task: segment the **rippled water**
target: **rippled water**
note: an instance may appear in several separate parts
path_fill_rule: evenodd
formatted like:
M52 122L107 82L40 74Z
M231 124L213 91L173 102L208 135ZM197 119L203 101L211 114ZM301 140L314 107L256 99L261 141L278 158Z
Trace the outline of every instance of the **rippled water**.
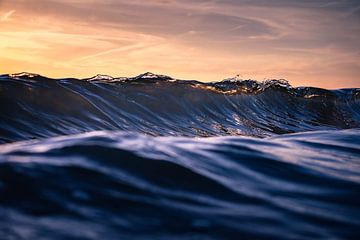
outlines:
M152 239L359 239L360 233L360 89L327 90L314 88L292 88L287 82L275 80L264 82L229 80L206 84L194 81L181 81L162 76L147 74L130 79L101 76L86 80L68 79L50 79L35 75L0 75L0 162L0 239L120 239L129 238Z

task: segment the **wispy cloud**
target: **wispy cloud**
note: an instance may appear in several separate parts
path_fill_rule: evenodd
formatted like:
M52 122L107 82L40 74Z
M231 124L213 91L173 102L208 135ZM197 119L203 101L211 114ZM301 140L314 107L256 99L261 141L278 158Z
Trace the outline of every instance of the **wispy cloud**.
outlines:
M1 22L11 21L12 20L11 16L15 13L15 10L11 10L1 15L0 19L0 23Z
M347 87L360 86L359 74L360 52L359 45L360 39L359 0L329 0L307 1L275 0L271 1L261 0L156 0L149 1L135 0L105 0L101 1L87 0L0 0L2 9L16 9L16 19L13 10L0 15L1 22L0 35L0 71L22 71L26 70L59 76L66 74L83 77L99 72L116 75L130 75L145 71L161 72L181 78L195 78L208 81L230 76L239 73L246 77L261 79L266 78L287 78L295 85L312 85L326 87Z

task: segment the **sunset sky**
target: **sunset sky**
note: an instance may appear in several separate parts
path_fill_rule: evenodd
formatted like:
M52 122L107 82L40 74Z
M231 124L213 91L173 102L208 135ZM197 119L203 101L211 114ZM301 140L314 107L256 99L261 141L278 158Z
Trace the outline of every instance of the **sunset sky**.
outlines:
M292 0L147 0L23 0L0 0L0 73L33 72L52 77L89 77L99 73L115 76L133 76L147 71L169 75L181 79L197 79L203 81L213 81L235 76L260 80L272 78L286 78L293 86L308 85L329 88L360 87L360 0Z

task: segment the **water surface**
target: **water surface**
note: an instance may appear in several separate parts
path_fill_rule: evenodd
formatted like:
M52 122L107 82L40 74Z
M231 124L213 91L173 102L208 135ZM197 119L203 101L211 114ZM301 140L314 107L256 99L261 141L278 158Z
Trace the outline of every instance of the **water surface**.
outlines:
M356 239L360 237L360 161L360 89L329 90L314 88L293 88L286 81L274 80L261 83L249 80L243 81L231 79L214 83L175 80L168 77L149 73L133 78L113 78L102 76L84 80L72 79L52 79L30 74L0 75L0 196L0 235L5 239L121 239L128 238L151 239Z

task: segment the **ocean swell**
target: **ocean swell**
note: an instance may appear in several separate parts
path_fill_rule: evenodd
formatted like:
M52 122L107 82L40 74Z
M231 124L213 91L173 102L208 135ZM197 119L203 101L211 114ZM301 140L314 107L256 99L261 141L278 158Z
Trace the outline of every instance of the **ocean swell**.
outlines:
M356 239L360 225L359 217L360 181L359 169L360 147L360 129L296 134L264 139L244 137L225 137L194 139L179 137L148 137L140 134L119 132L94 132L80 135L60 137L41 141L23 142L7 145L0 150L1 202L0 232L9 239L37 239L47 235L49 239L116 239L120 238L159 239L239 239Z
M117 130L134 131L154 136L197 136L201 137L212 136L240 135L261 137L308 131L358 128L360 124L360 89L329 90L305 87L301 88L293 88L285 80L272 80L261 83L249 80L242 81L235 79L212 83L175 80L165 76L146 73L134 78L113 78L106 76L97 76L93 78L81 80L75 79L49 79L41 76L28 74L4 75L0 76L0 142L11 142L21 140L79 133L97 130Z
M177 80L166 76L147 73L133 78L116 78L100 75L87 79L51 79L35 74L0 75L0 166L0 239L238 239L360 239L360 89L327 90L309 87L294 88L283 80L256 81L233 79L210 83Z

